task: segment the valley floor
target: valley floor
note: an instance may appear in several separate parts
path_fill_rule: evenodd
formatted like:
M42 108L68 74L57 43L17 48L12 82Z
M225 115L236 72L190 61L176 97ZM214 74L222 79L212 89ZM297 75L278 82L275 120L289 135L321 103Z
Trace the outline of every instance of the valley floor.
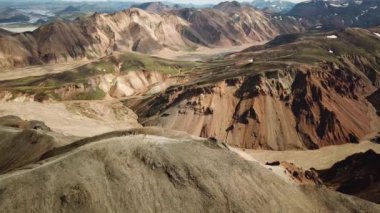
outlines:
M20 68L15 68L4 70L0 72L0 81L20 79L21 78L35 76L43 76L43 75L60 73L77 68L98 60L102 58L90 60L81 60L40 65L29 66ZM217 58L222 57L228 54L241 51L253 45L260 45L264 43L257 43L255 44L246 44L237 46L227 47L220 47L212 48L200 47L195 51L172 51L168 49L165 49L153 55L154 56L166 59L181 61L202 61L209 60Z
M165 49L153 55L155 56L173 60L188 61L201 61L213 59L225 56L232 53L239 52L247 48L251 47L255 45L260 45L265 43L267 42L261 42L263 43L259 43L251 44L253 43L229 47L217 47L213 48L201 47L194 51L174 51L167 49Z

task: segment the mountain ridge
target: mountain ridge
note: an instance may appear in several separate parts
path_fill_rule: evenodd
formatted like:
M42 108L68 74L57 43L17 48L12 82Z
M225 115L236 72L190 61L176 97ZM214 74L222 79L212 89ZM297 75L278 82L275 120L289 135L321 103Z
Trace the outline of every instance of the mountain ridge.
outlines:
M32 32L0 37L0 67L7 67L22 66L64 61L76 60L85 58L90 59L106 55L116 50L121 51L135 51L145 53L151 53L165 48L173 50L191 50L200 46L212 47L236 45L247 43L261 42L270 39L279 34L284 33L303 31L306 26L286 17L280 19L266 15L251 8L244 8L234 16L228 13L217 10L209 9L198 10L194 9L186 9L170 11L166 11L160 14L152 13L134 8L110 14L96 14L87 18L79 18L73 21L57 21L40 27ZM211 20L210 16L215 16Z
M302 2L296 5L288 12L285 14L297 17L302 17L319 22L323 25L331 25L339 28L350 27L374 27L380 25L380 2L376 0L314 0L306 2Z

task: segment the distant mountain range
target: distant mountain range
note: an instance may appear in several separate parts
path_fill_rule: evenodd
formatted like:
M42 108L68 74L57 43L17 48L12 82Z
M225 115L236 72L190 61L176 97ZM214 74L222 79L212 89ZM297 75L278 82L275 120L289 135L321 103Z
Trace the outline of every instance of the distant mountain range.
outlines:
M135 51L145 53L151 53L166 49L174 51L181 50L193 50L200 46L213 47L230 46L251 43L257 43L269 40L280 34L291 33L303 31L308 26L306 22L301 22L291 17L267 14L253 8L234 3L223 3L212 8L198 9L186 8L166 11L160 14L133 8L110 14L102 14L98 13L88 17L79 18L73 21L58 20L42 26L30 33L17 34L10 36L3 36L0 41L0 66L6 67L21 66L76 59L100 57L115 51ZM146 7L155 10L166 10L160 6L156 7Z
M188 8L225 8L253 7L266 13L279 14L284 14L300 18L307 19L321 25L329 25L340 28L349 26L368 27L376 26L380 24L380 1L376 0L315 0L307 1L296 4L289 1L275 0L254 0L253 2L241 3L235 1L227 2L223 2L218 5L207 4L203 5L187 4L177 4L165 2L152 2L140 3L111 1L109 2L69 2L57 1L53 4L46 4L46 2L4 2L0 7L0 24L31 24L38 25L53 21L58 18L68 20L72 20L78 17L89 16L96 12L101 13L111 13L132 7L141 9L152 12L159 13L166 11Z
M351 26L368 27L380 25L380 6L378 0L333 0L329 1L321 0L314 0L309 2L300 3L284 15L272 12L266 12L253 8L250 4L235 2L223 2L210 8L184 8L180 5L156 2L131 5L112 2L102 10L121 7L133 7L135 8L108 14L96 13L92 15L83 15L85 11L101 7L100 4L83 4L61 8L52 15L47 6L38 10L32 6L30 10L6 8L0 16L0 20L8 20L7 17L22 18L43 23L50 19L54 20L31 33L17 34L11 36L9 32L2 31L3 38L0 43L0 66L21 66L81 58L99 57L116 50L124 50L151 53L166 49L174 51L181 50L193 50L200 46L212 47L237 45L267 41L281 34L300 32L313 28L318 29L329 25L331 29ZM60 3L55 7L56 11Z
M37 11L31 11L9 7L5 7L1 8L0 6L0 24L5 23L34 23L39 21L40 20L47 20L49 16L50 18L52 15L50 14Z
M306 2L300 3L294 6L295 7L286 14L298 17L302 17L317 21L323 24L332 25L336 27L345 27L349 26L364 27L369 27L376 26L380 24L380 0L313 0Z
M132 7L137 8L139 8L148 11L159 13L165 11L167 11L173 9L181 7L178 5L173 6L171 5L165 4L161 2L149 2L140 4L132 5Z
M256 8L272 12L283 13L287 12L292 9L295 5L295 3L289 1L277 0L255 0L250 4Z

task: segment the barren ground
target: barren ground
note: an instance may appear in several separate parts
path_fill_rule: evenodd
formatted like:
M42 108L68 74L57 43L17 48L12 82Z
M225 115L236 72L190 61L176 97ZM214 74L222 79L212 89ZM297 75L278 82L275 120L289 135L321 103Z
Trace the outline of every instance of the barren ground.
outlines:
M220 47L214 48L200 47L195 51L172 51L168 49L165 49L159 52L154 55L155 56L163 58L175 60L190 61L202 61L210 59L215 58L221 57L230 53L239 52L245 49L254 45L259 45L265 43L265 42L261 43L251 44L246 44L237 46L227 47Z
M372 148L375 152L380 153L380 145L367 141L363 141L358 144L348 144L332 146L325 147L317 150L290 151L279 151L257 150L250 150L246 149L244 152L248 153L251 156L258 161L262 163L277 161L284 161L291 162L305 169L313 168L318 169L324 169L329 168L336 162L344 159L352 154L360 152L364 152Z
M66 135L85 136L93 136L111 131L136 127L142 126L137 121L137 117L134 112L124 106L120 103L114 102L78 102L56 103L49 103L27 102L22 103L14 102L0 102L0 116L7 115L15 115L27 120L39 120L45 122L54 131Z

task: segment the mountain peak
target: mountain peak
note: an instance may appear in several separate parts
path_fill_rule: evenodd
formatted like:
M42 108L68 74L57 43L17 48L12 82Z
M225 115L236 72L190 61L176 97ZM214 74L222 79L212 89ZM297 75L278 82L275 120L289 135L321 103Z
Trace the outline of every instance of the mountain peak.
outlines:
M133 7L141 9L152 12L159 13L172 9L172 7L168 5L163 3L164 2L148 2L140 4L131 6Z
M240 9L244 7L245 6L240 3L236 1L224 1L226 2L222 2L215 6L214 5L214 9L216 9L227 12L228 11L235 11Z

